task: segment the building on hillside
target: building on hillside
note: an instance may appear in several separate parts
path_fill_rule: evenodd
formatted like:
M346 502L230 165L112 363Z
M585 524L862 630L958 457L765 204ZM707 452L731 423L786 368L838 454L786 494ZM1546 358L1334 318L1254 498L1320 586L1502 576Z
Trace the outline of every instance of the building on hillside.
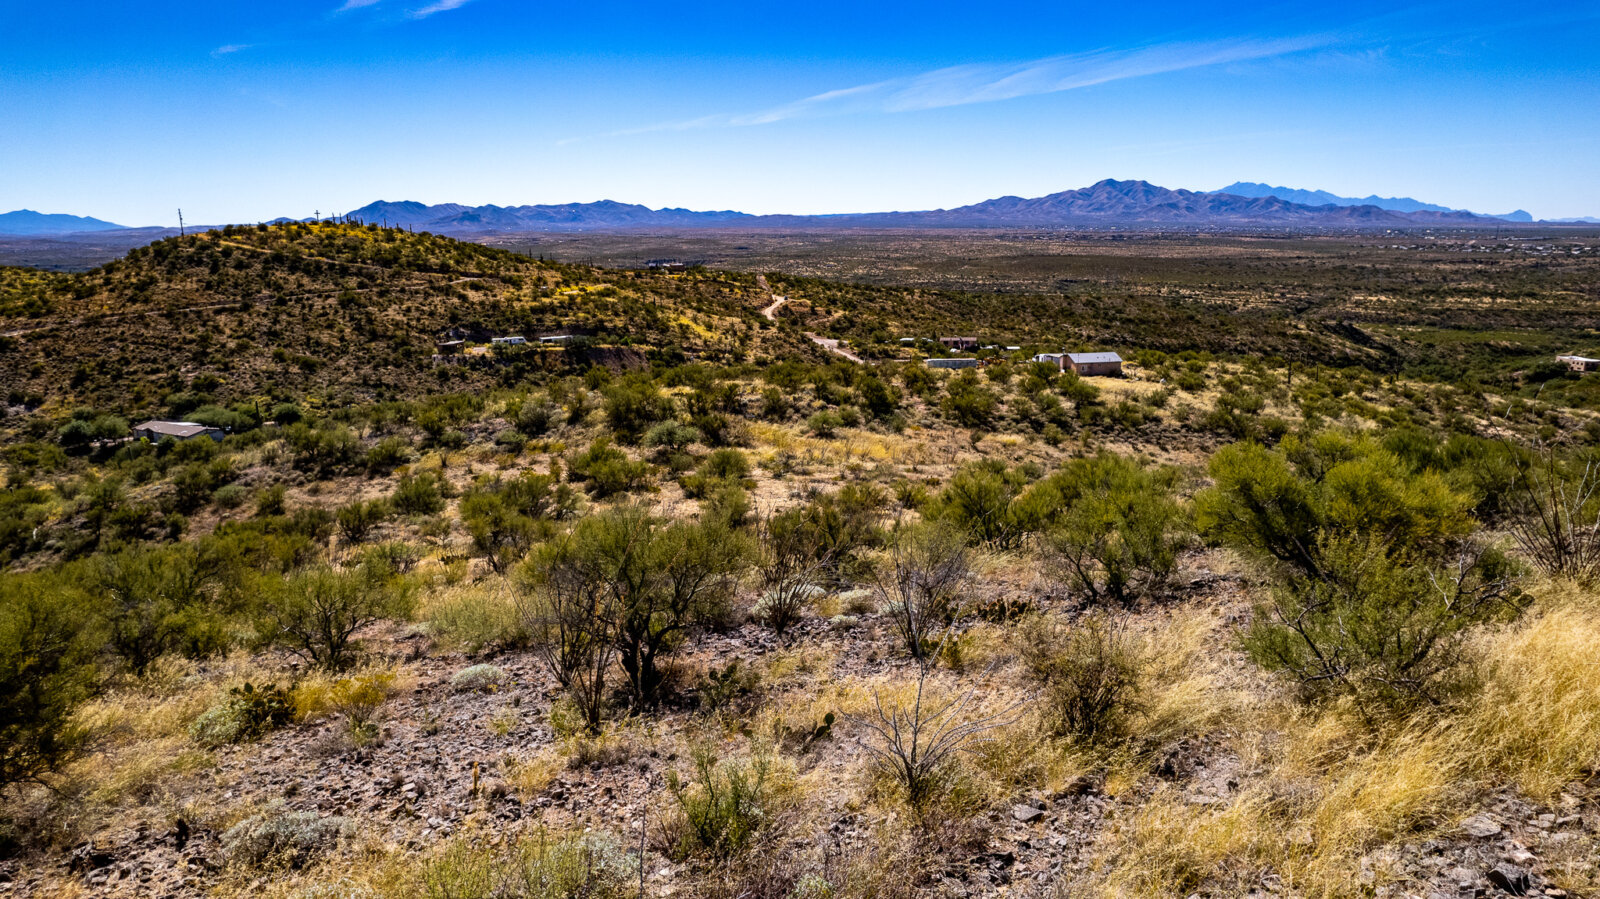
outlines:
M1103 375L1108 376L1121 376L1123 360L1114 352L1097 352L1095 353L1067 353L1067 362L1079 376Z
M145 439L156 443L163 439L186 440L204 436L216 441L224 440L225 433L222 429L192 422L150 420L135 425L132 429L132 434L135 439Z
M559 345L567 344L576 339L576 335L565 335L560 335L544 336L539 338L540 344Z
M1031 357L1030 361L1037 363L1047 363L1055 366L1060 370L1064 370L1068 363L1066 353L1041 353Z
M926 367L938 369L960 369L977 367L979 360L969 357L936 357L926 359Z
M960 350L969 350L977 348L978 344L978 338L974 337L940 337L939 342L949 349Z
M1586 357L1574 355L1558 355L1557 360L1566 364L1569 369L1576 372L1587 372L1600 371L1600 359Z
M465 340L459 339L451 340L440 341L436 343L436 355L454 355L462 352L465 346Z
M490 340L493 345L505 346L522 345L527 343L526 339L522 336L507 336L505 337L495 337Z

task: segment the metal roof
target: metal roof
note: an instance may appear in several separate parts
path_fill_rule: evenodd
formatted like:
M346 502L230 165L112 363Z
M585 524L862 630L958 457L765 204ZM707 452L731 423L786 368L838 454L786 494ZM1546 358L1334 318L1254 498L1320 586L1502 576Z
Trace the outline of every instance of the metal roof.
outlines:
M1067 353L1068 358L1075 364L1113 363L1119 363L1123 361L1116 352L1098 352L1094 353Z
M133 431L148 431L158 434L182 438L192 437L217 429L194 422L180 422L151 420L135 425Z

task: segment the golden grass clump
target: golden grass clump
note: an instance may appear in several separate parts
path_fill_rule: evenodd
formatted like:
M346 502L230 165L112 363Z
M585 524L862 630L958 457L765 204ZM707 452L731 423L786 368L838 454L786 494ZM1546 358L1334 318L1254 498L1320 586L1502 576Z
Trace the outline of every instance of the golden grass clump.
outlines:
M1549 799L1566 783L1600 767L1600 597L1569 585L1545 586L1538 606L1516 624L1487 636L1476 646L1483 689L1462 718L1456 737L1475 768L1510 778L1534 798Z
M1361 726L1342 710L1331 710L1292 725L1279 748L1284 753L1263 780L1221 804L1191 801L1181 787L1162 783L1107 835L1099 863L1100 883L1109 895L1151 897L1184 894L1205 885L1225 885L1245 891L1270 872L1292 895L1330 898L1371 894L1356 873L1362 872L1369 881L1385 878L1386 872L1368 856L1396 839L1417 838L1444 824L1463 795L1460 764L1448 742L1435 732L1408 729L1393 739L1361 752L1353 744Z

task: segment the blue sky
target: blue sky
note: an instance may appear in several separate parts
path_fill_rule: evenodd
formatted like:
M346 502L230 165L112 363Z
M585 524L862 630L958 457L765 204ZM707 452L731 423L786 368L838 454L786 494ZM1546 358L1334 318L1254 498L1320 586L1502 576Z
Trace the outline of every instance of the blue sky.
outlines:
M0 208L84 214L133 225L170 223L180 205L189 222L218 223L344 211L377 199L512 204L613 199L655 206L805 213L949 207L1009 194L1033 197L1115 176L1199 190L1247 179L1353 195L1401 195L1496 214L1522 206L1541 218L1600 214L1600 2L1485 3L1212 3L888 4L866 2L642 4L604 2L537 4L513 0L278 0L274 2L4 2L0 23Z

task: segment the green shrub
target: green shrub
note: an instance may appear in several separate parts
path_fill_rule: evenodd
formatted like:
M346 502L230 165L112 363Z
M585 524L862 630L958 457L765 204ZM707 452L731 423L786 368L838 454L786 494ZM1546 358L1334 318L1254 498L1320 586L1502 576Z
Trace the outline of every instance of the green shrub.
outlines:
M1298 574L1276 589L1273 600L1259 609L1245 638L1245 646L1258 665L1292 676L1308 700L1349 695L1368 716L1380 711L1404 712L1419 705L1440 703L1471 686L1463 659L1463 643L1473 626L1513 618L1527 600L1515 587L1517 567L1499 552L1463 546L1455 559L1429 563L1407 558L1378 537L1342 536L1325 538L1314 551L1315 575Z
M331 425L313 429L300 422L285 429L283 435L292 453L292 464L298 469L315 474L319 477L327 477L351 467L359 457L359 443L351 430L341 426Z
M830 411L822 411L814 414L806 421L807 430L817 437L826 439L835 436L838 429L844 426L844 422L838 414Z
M438 476L429 471L415 476L407 474L402 476L390 500L392 505L399 513L409 515L433 515L443 510L445 503L443 484Z
M946 395L941 405L946 414L964 427L983 428L988 426L998 406L998 399L992 391L980 384L975 374L969 369L950 379L946 386Z
M742 480L750 476L752 468L747 455L740 450L732 448L721 448L709 453L701 463L698 470L701 475L709 478L725 480Z
M367 501L356 500L340 508L335 515L341 537L348 543L361 543L389 516L390 505L382 499Z
M700 746L693 751L694 781L686 784L675 770L667 772L667 786L682 815L670 837L673 853L679 858L697 857L727 859L739 854L769 820L767 787L766 782L770 766L768 759L760 754L749 762L729 761L718 763L716 754L710 747Z
M647 485L651 469L648 463L631 461L623 451L611 445L608 439L602 437L595 440L588 448L571 459L569 466L572 479L586 484L591 495L597 499L643 489Z
M213 599L218 572L207 559L202 558L192 543L168 547L141 548L93 558L81 569L84 586L94 600L97 615L103 624L106 647L137 676L142 676L155 661L167 653L180 652L191 657L201 657L224 649L230 642L228 617Z
M642 446L655 449L658 457L664 459L684 453L689 446L702 440L702 435L697 429L676 421L663 421L652 426L645 434L641 442Z
M248 492L246 488L237 484L228 484L217 489L213 495L213 500L219 508L226 510L236 509L242 506L248 497Z
M410 443L402 438L390 436L381 440L367 451L365 462L366 468L373 473L387 473L410 461L412 453Z
M1027 474L1018 468L1008 469L999 461L987 461L968 465L959 470L923 511L930 520L942 520L967 533L974 542L989 544L1002 549L1016 548L1029 533L1032 524L1025 520L1017 503L1028 482Z
M749 553L747 538L715 522L666 522L637 507L620 507L582 519L567 538L545 546L522 568L522 586L539 596L529 628L537 647L562 685L587 691L604 680L604 671L590 646L574 646L572 641L609 643L626 678L631 704L640 709L657 704L664 679L661 663L681 646L692 629L723 616ZM590 715L591 728L598 725L596 700L586 692L571 698ZM574 681L581 675L573 666L595 664L593 683Z
M1049 563L1059 576L1094 600L1106 599L1125 605L1139 594L1157 591L1175 570L1178 554L1187 537L1186 522L1171 492L1175 471L1148 471L1137 462L1119 456L1106 455L1069 462L1050 482L1064 508L1046 542Z
M0 788L42 777L75 756L84 745L88 733L72 721L75 710L98 686L98 673L94 655L102 643L82 591L55 574L31 573L27 574L0 574Z
M540 400L530 397L523 402L516 417L517 430L532 437L540 437L547 433L553 425L558 410Z
M264 593L260 634L319 667L338 670L350 666L359 647L354 637L361 629L386 618L398 618L410 613L413 592L411 584L384 565L368 562L348 571L319 566L297 572Z
M625 443L636 443L651 425L670 419L674 412L673 403L647 375L633 375L605 390L604 410L608 424L619 440Z
M1472 498L1454 489L1443 476L1432 470L1415 471L1370 437L1328 430L1306 440L1286 439L1277 451L1252 444L1236 444L1220 449L1208 464L1216 485L1196 496L1196 519L1202 533L1214 540L1281 561L1307 575L1317 573L1316 544L1322 533L1361 537L1381 536L1396 554L1424 558L1450 551L1455 541L1472 530Z
M286 487L282 485L273 485L261 491L257 496L257 516L264 517L280 516L285 513Z

